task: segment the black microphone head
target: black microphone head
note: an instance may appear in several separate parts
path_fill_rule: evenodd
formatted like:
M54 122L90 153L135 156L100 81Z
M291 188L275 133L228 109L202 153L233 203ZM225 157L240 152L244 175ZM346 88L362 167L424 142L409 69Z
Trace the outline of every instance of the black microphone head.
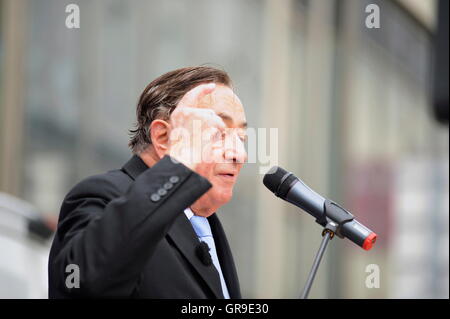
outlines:
M290 173L278 166L273 166L265 175L263 179L263 183L268 189L274 193L276 193L281 181L286 174Z
M291 173L278 166L274 166L266 173L263 179L263 184L278 197L284 198L290 188L290 186L294 180L298 179Z

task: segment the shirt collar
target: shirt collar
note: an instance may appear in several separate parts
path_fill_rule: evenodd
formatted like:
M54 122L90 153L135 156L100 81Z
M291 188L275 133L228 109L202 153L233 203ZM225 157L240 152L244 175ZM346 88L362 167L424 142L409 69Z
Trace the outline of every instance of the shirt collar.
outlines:
M185 209L184 212L186 216L188 219L189 220L191 219L194 214L190 208L189 207Z

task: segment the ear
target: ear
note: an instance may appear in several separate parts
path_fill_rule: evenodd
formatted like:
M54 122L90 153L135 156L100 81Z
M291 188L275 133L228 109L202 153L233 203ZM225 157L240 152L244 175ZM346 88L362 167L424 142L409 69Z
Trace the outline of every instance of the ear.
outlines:
M150 137L154 148L159 158L162 158L167 152L169 147L170 127L169 123L163 120L157 119L150 124Z

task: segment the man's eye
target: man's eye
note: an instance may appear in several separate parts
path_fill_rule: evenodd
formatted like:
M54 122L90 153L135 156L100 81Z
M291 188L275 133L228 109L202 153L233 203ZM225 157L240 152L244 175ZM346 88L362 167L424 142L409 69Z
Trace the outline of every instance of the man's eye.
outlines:
M225 132L218 130L214 133L213 138L215 141L224 139L225 137Z

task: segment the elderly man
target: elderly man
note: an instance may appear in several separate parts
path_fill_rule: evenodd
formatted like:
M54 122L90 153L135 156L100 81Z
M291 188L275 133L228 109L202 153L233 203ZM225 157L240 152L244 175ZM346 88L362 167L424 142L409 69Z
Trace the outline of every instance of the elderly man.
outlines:
M237 275L231 252L223 229L216 214L217 210L231 199L233 187L247 155L244 146L246 120L242 104L231 88L231 81L225 72L211 67L189 67L166 73L149 84L141 95L137 108L137 123L130 142L134 155L122 168L87 178L75 186L67 195L62 203L57 230L49 257L49 298L86 297L166 298L241 298Z

